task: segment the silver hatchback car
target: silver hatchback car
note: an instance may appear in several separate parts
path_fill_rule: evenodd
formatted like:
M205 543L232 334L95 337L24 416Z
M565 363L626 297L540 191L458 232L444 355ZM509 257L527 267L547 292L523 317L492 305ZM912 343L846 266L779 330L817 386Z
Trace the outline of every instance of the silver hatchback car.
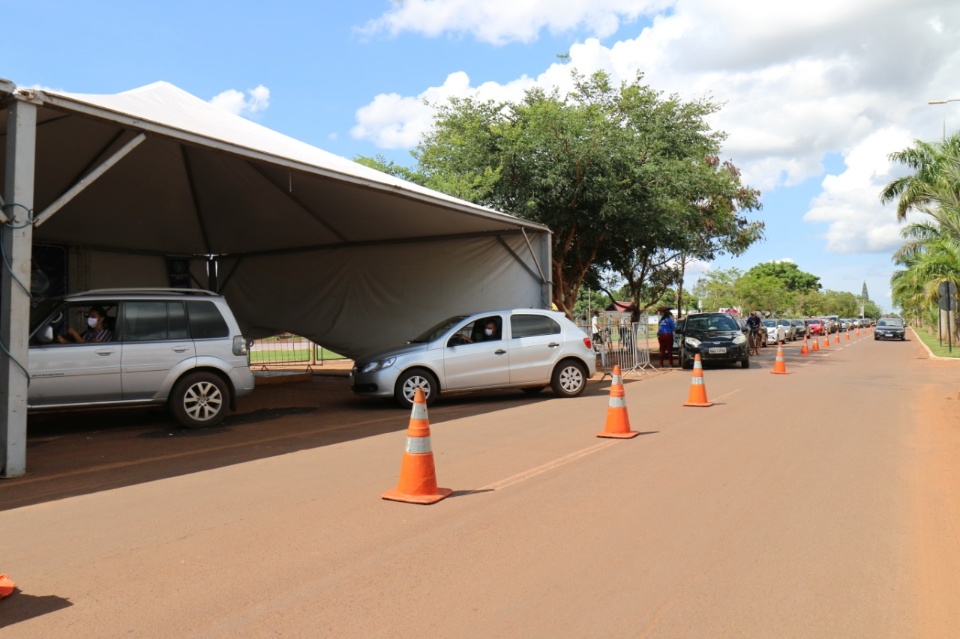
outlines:
M515 309L451 317L432 327L406 344L359 358L351 373L351 390L358 394L377 397L394 397L401 406L410 408L417 388L423 388L428 405L443 393L499 388L519 388L531 394L538 393L549 385L559 397L574 397L584 392L587 381L596 371L596 355L589 337L560 312L534 309Z
M253 392L255 380L248 364L246 342L224 297L206 291L177 289L102 289L43 301L31 311L28 407L30 411L117 406L168 405L174 417L185 427L211 426L221 422L236 398Z

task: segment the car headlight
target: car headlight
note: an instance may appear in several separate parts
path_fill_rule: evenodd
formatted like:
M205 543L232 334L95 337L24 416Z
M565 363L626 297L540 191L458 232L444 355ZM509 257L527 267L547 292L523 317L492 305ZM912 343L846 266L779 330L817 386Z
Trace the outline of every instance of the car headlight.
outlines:
M691 337L687 337L684 341L688 345L694 348L698 348L701 344L701 341L695 338Z
M747 342L747 340L746 336L742 335L737 335L733 340L734 345L739 345L743 344Z
M375 372L390 367L395 363L396 359L394 356L383 360L379 360L367 363L361 367L360 372L365 374Z

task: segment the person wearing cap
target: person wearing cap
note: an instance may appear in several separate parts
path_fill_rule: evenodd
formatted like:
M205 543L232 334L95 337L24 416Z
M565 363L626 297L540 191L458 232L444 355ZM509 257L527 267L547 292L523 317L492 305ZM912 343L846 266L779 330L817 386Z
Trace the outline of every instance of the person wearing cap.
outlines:
M659 320L657 333L659 346L660 368L664 367L664 358L666 357L667 367L672 367L673 349L675 322L669 309L666 309Z

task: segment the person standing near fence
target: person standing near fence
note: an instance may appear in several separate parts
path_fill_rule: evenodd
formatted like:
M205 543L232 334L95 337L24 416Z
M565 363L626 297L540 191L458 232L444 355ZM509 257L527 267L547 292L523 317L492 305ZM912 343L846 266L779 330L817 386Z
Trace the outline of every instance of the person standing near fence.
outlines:
M675 324L671 311L667 308L662 315L658 324L658 338L659 348L660 368L664 367L664 358L666 355L667 366L672 368L673 347Z

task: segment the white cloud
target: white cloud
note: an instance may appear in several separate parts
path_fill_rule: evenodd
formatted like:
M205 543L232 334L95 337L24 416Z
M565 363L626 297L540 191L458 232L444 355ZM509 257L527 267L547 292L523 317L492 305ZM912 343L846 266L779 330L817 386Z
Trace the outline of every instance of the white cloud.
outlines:
M804 219L813 222L826 222L829 226L825 236L827 250L840 253L889 251L903 243L900 234L901 225L896 221L895 206L882 206L878 198L882 188L897 176L895 172L900 169L886 158L890 152L904 148L912 141L905 130L892 127L874 132L843 155L846 169L838 175L827 175L823 181L821 194L815 198Z
M764 191L799 185L824 173L824 157L839 153L847 163L843 173L823 179L823 192L804 219L829 225L824 239L831 252L886 251L899 242L899 228L892 218L892 207L880 207L876 197L891 167L877 166L865 154L874 153L885 162L887 154L910 144L913 139L938 137L948 118L960 129L960 110L928 106L928 100L960 96L960 3L950 0L812 0L806 3L783 3L766 0L675 0L659 2L561 2L569 16L538 2L469 2L462 0L411 0L396 3L368 31L466 34L487 42L528 41L544 30L586 32L602 37L606 29L645 17L649 22L633 36L608 45L593 37L570 46L570 65L553 63L535 77L525 76L510 82L473 84L465 73L451 73L441 86L427 89L416 96L380 95L358 112L353 135L387 148L411 148L431 125L432 111L422 101L434 102L452 95L511 100L531 86L569 88L571 65L585 74L603 68L617 81L630 80L640 71L649 85L685 99L709 97L724 106L711 123L728 134L723 154L741 168L745 182Z
M669 2L660 0L487 0L480 2L474 0L392 0L391 9L380 17L365 24L359 32L369 35L385 32L393 35L413 31L433 38L447 33L459 36L469 34L479 41L500 45L510 42L530 42L536 40L543 28L557 34L581 29L590 35L605 37L614 33L624 24L629 24L645 13L668 6Z
M270 90L262 84L253 89L249 89L246 94L234 89L227 90L219 94L210 100L210 104L236 115L247 117L254 116L264 111L269 107L270 99Z

